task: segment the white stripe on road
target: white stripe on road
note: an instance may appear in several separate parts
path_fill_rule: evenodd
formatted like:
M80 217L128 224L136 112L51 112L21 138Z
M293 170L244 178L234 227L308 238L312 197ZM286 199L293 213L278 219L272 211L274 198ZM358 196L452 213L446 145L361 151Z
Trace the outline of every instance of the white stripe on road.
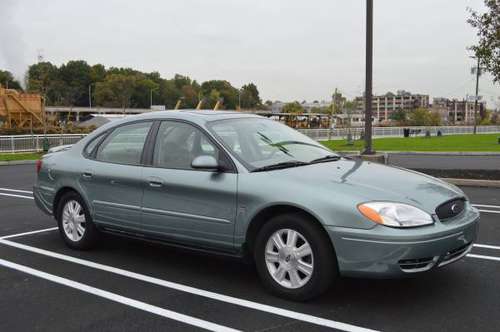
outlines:
M13 238L18 237L40 233L45 232L56 230L59 228L57 227L53 227L51 228L44 229L33 231L27 232L10 235L0 237L0 240L5 239Z
M487 245L483 244L473 244L474 247L490 249L500 250L500 246Z
M20 190L17 189L3 188L0 187L0 191L7 191L14 192L25 193L32 194L32 191Z
M322 318L302 313L238 298L217 293L156 278L122 269L66 255L57 253L34 247L7 240L0 239L0 243L9 246L35 253L66 261L96 269L116 274L138 280L168 288L220 301L280 316L313 324L345 331L362 332L373 332L374 330L332 320Z
M493 205L477 204L472 204L472 206L476 207L480 207L493 208L500 209L500 206Z
M500 261L500 257L489 256L483 255L471 254L467 254L467 257L482 259L488 260L499 261Z
M33 200L34 198L31 196L26 196L14 194L0 193L0 195L4 196L20 198L29 199Z
M190 325L213 331L225 331L232 332L237 330L210 322L182 314L169 310L126 297L84 284L25 266L1 259L0 260L0 265L12 269L22 272L69 287L100 297L129 306L141 310Z
M485 210L479 209L480 213L481 212L489 213L500 214L500 211L490 210Z

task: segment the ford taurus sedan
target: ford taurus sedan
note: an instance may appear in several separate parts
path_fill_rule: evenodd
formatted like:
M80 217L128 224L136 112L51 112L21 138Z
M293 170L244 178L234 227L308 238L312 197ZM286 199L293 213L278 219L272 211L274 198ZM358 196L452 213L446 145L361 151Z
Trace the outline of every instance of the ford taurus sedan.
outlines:
M38 207L56 218L63 241L73 249L88 249L99 243L99 235L104 232L166 243L222 254L252 258L264 286L277 295L295 300L307 300L324 292L339 276L396 277L412 275L444 266L465 256L470 249L478 231L479 214L459 188L432 177L404 169L344 158L298 132L278 122L254 115L231 112L201 111L167 111L130 117L101 127L76 144L46 155L37 164L38 177L33 191Z

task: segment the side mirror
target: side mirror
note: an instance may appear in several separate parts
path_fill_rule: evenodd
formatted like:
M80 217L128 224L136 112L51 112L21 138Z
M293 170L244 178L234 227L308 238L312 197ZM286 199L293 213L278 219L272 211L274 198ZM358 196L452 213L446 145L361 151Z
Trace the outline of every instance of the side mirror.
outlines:
M213 156L204 155L196 157L192 162L191 165L192 168L197 169L201 169L208 170L217 171L221 169L221 167L218 162Z

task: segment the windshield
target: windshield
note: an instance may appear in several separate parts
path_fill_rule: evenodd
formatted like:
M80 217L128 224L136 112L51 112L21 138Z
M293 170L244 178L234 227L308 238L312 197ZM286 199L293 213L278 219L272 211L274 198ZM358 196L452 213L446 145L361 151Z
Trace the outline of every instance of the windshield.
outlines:
M295 130L278 122L264 118L239 118L237 119L221 120L212 122L208 125L213 134L219 138L228 150L229 149L235 157L247 167L250 171L277 164L288 163L305 164L318 159L334 155L330 150L315 141Z

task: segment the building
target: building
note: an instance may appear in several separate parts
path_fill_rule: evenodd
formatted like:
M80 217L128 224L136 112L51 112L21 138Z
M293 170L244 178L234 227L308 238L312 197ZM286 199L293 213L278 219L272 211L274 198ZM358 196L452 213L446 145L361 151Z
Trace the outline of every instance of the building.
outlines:
M448 123L457 124L474 124L474 112L475 102L470 100L464 99L461 100L438 97L433 99L432 109L439 112L442 116L444 122ZM478 113L486 109L485 101L480 101L478 104Z
M372 98L372 105L373 117L380 123L388 122L390 120L392 113L398 110L411 111L420 108L429 108L429 95L417 94L412 94L403 90L401 90L394 94L390 92L384 95L374 96ZM355 97L356 111L360 113L364 112L365 107L364 104L364 97Z

